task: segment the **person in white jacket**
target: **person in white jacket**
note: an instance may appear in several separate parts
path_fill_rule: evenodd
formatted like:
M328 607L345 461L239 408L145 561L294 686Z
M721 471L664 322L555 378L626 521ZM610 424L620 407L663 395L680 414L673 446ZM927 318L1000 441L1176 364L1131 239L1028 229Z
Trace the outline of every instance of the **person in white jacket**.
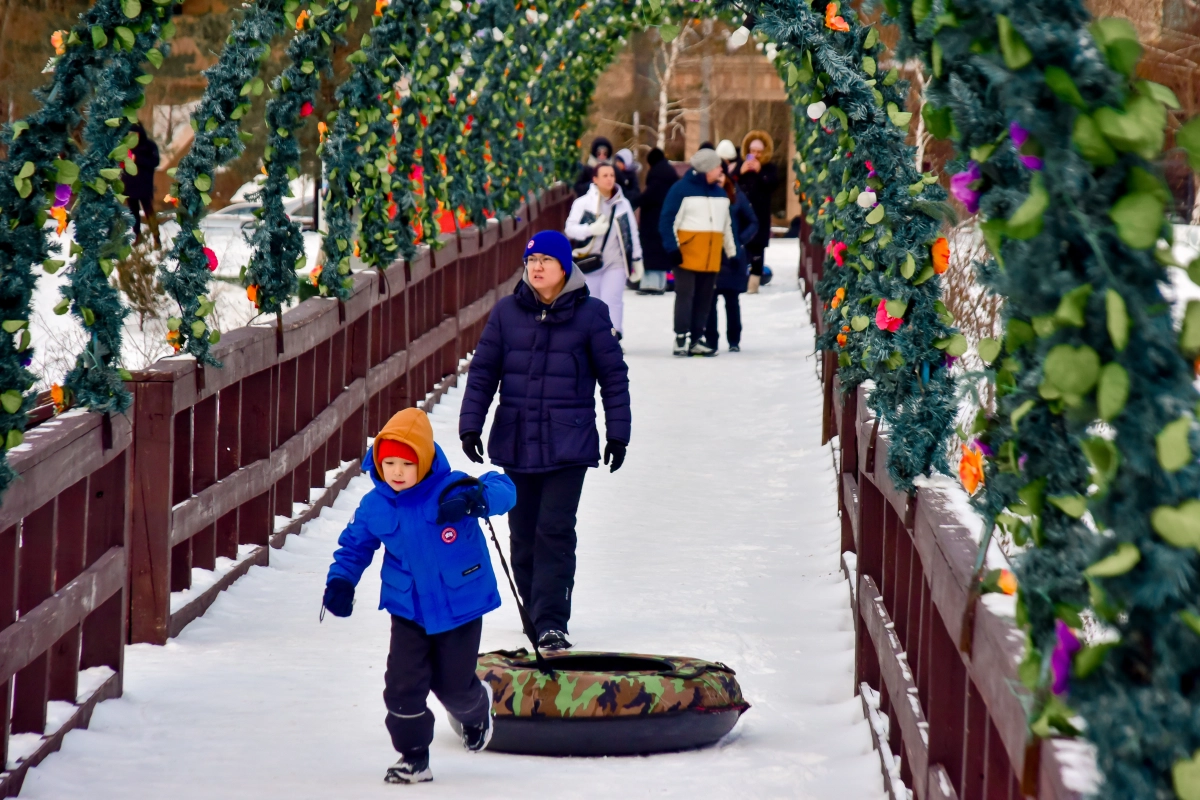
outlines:
M623 337L623 296L626 280L640 281L643 274L642 253L637 224L632 207L617 184L615 170L610 161L596 165L592 184L584 195L574 201L563 231L572 242L576 263L588 256L599 255L602 260L598 268L584 274L590 294L606 303L619 338Z

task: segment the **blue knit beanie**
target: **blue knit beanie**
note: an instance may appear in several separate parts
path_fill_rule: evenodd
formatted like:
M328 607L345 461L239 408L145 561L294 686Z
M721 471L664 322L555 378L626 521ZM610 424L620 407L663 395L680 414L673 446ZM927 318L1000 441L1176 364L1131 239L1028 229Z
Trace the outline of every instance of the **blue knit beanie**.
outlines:
M524 260L533 254L542 254L557 259L563 267L565 273L569 276L573 268L572 259L572 250L569 240L562 232L551 230L546 230L536 233L529 241L524 252Z

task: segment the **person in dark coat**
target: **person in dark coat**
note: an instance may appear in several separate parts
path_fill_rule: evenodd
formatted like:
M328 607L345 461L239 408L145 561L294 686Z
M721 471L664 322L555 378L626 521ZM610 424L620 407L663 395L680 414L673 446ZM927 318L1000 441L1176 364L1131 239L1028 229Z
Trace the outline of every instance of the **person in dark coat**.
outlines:
M131 126L131 130L139 135L138 142L132 150L136 173L123 175L128 208L133 217L135 237L135 244L140 244L142 238L140 214L144 214L154 240L156 249L161 249L160 233L153 203L155 173L160 163L159 149L140 123L136 123Z
M772 162L774 147L772 138L766 131L752 130L743 138L742 151L745 157L739 169L739 187L749 200L758 221L758 232L746 248L750 261L750 277L747 291L752 294L757 293L763 271L765 249L769 243L771 232L771 206L772 196L780 181L779 171Z
M592 141L589 158L582 166L574 184L575 195L581 198L590 189L594 175L594 168L598 163L611 161L614 152L612 142L604 137L597 137Z
M631 421L627 366L605 302L589 296L584 274L572 266L570 241L559 231L541 231L532 238L525 249L525 271L513 294L501 299L493 309L472 360L460 413L459 429L464 451L471 460L483 464L482 430L497 388L500 394L487 447L492 464L502 467L517 487L517 501L509 516L511 551L515 579L543 650L566 649L576 562L576 514L587 468L600 466L600 441L596 423L595 393L598 382L605 413L606 442L604 461L614 473L622 465L630 437Z
M739 352L742 328L740 313L739 295L747 290L749 275L749 259L744 245L754 239L758 228L757 218L745 194L738 189L735 178L727 172L722 185L729 197L733 229L737 245L737 256L723 258L711 304L706 333L706 344L715 351L719 348L718 316L718 298L724 298L727 323L727 336L730 352ZM727 171L735 166L726 162Z
M628 149L622 149L617 151L614 162L619 168L617 172L617 184L621 187L622 193L630 205L633 210L640 208L640 197L642 192L639 183L638 173L641 167L634 156L632 151Z
M675 266L664 248L659 230L659 220L667 194L680 177L661 149L655 148L646 156L649 167L645 187L640 198L639 236L641 241L645 274L640 284L639 294L663 294L666 288L668 272Z

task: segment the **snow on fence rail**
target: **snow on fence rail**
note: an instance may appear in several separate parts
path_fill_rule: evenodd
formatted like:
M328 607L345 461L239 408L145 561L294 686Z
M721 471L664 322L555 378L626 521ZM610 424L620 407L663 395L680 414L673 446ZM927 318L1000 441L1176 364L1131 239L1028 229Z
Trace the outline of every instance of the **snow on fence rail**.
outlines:
M95 703L121 694L123 646L127 642L164 643L207 609L221 591L255 564L268 564L270 550L328 504L356 473L367 436L397 410L411 404L429 408L456 379L460 360L474 349L495 300L513 289L530 227L562 229L571 198L567 188L557 185L510 216L443 238L444 247L386 270L357 272L352 297L343 305L321 297L307 300L284 315L281 354L274 327L247 327L228 332L214 349L224 368L199 369L191 358L166 358L133 375L134 405L128 416L113 417L73 410L51 419L37 408L24 444L10 452L10 461L21 477L8 490L0 510L0 798L18 794L27 769L58 748L67 730L86 725Z
M1087 793L1086 746L1072 739L1030 739L1017 671L1025 639L1010 617L997 613L969 591L979 545L942 492L924 486L910 495L896 490L886 470L888 440L866 407L864 388L844 394L836 377L836 357L826 351L818 362L825 389L824 441L837 436L843 566L851 585L856 633L856 686L864 685L864 714L887 718L875 735L884 760L884 781L893 800L905 800L894 787L895 755L899 760L899 777L916 800L991 800L1035 797L1044 800L1075 800ZM825 258L820 246L802 246L800 270L811 298L813 324L823 330L820 302L813 290Z

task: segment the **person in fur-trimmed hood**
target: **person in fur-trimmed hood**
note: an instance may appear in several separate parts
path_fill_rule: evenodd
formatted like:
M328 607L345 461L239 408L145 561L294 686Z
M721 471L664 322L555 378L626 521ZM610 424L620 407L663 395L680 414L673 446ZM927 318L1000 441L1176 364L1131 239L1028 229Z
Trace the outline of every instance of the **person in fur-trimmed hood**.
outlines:
M431 780L428 749L433 737L434 716L425 703L431 689L450 715L462 724L462 744L471 753L485 749L492 733L492 692L475 674L484 615L502 605L487 546L476 517L507 513L516 502L516 489L510 478L492 471L477 479L453 470L434 438L426 412L410 407L394 415L377 435L361 464L376 486L362 500L341 536L327 579L323 608L339 618L352 614L355 587L381 544L384 548L380 608L391 613L391 640L385 677L386 727L401 758L385 774L386 783L417 783Z
M747 197L758 221L758 230L755 236L745 247L750 260L750 275L747 292L751 294L757 293L763 272L765 250L769 243L771 232L771 208L772 196L780 181L779 171L772 161L774 154L773 138L764 130L750 130L743 139L742 146L744 160L739 169L738 180L739 188Z

